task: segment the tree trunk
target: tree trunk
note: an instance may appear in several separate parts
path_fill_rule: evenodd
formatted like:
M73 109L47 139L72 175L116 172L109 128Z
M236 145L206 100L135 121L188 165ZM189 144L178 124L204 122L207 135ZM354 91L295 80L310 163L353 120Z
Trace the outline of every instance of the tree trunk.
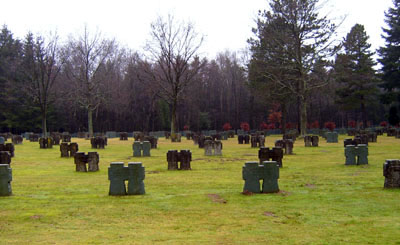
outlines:
M177 124L176 120L177 116L176 118L177 103L177 99L175 98L174 97L172 104L171 121L171 136L174 136L176 132L176 124Z
M93 137L93 121L92 114L93 112L89 107L88 112L88 129L89 137Z
M47 113L45 109L42 113L42 131L43 137L47 137Z
M281 126L282 130L282 134L284 135L286 134L286 130L287 116L286 107L286 103L282 103L281 105L282 113Z
M365 103L362 97L361 108L362 115L363 125L363 129L367 128L367 113Z
M307 105L305 96L302 96L300 99L300 135L303 137L307 135Z

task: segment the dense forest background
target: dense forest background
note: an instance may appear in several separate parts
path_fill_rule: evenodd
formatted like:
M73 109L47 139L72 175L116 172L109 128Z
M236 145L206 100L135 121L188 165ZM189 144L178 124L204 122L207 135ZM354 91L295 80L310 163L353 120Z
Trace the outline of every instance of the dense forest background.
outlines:
M335 40L335 29L326 17L319 17L315 5L317 0L275 0L270 2L270 11L260 11L253 37L249 37L249 52L223 51L213 58L201 57L197 52L197 45L201 45L201 34L191 32L193 26L183 23L185 28L178 29L199 39L198 43L182 43L194 49L187 57L179 53L170 59L164 55L160 39L164 25L173 26L178 23L169 18L163 23L161 18L152 25L156 42L148 44L149 48L142 51L128 49L119 45L117 41L104 38L100 32L92 32L85 27L80 34L71 35L67 40L61 40L55 35L36 35L29 33L22 39L17 39L5 24L2 28L0 35L0 129L4 132L20 133L30 131L41 132L43 127L49 131L89 131L88 121L92 121L94 132L117 131L148 131L171 130L172 110L176 110L175 129L196 131L209 129L222 130L224 124L228 123L237 130L243 122L248 122L251 129L294 128L308 127L321 128L328 122L333 122L338 127L377 125L384 121L397 126L399 122L398 112L400 97L397 92L399 85L399 31L400 1L394 0L394 7L386 12L387 29L382 29L387 45L378 50L379 60L375 60L364 27L358 24L352 28L343 40ZM184 76L183 86L177 86L179 100L175 100L163 90L168 81L156 74L163 74L165 67L176 72L179 67L183 69L170 78L174 81ZM298 19L285 19L285 11L304 14L302 22ZM296 36L313 38L313 45L307 40L296 40ZM301 27L312 29L309 33L301 33ZM321 36L322 31L330 36Z

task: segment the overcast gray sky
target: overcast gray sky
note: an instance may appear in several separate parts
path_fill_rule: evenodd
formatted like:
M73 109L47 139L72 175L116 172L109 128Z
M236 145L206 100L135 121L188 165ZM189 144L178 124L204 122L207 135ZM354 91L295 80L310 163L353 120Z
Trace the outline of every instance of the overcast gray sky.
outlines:
M255 26L255 20L258 10L268 8L268 0L205 0L199 1L187 0L91 0L1 0L0 24L6 24L16 37L23 38L28 31L45 35L51 31L57 30L58 34L64 39L70 34L81 33L85 24L93 31L99 29L105 36L114 38L122 44L132 49L141 51L149 34L150 23L155 20L158 15L165 16L172 13L176 19L189 20L195 23L196 29L206 37L202 50L205 55L212 56L227 49L234 51L239 51L247 46L246 40L252 36L251 28ZM384 21L384 13L392 4L392 0L329 0L324 11L328 12L331 19L338 23L341 17L347 16L345 21L339 29L339 34L341 38L347 34L355 23L364 24L374 50L385 43L381 37Z

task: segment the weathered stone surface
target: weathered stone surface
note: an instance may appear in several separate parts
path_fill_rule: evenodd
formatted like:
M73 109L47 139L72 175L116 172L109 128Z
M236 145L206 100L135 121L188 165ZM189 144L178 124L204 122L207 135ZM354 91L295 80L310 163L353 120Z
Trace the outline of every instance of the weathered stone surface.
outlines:
M194 143L194 145L199 145L199 135L195 134L192 136L192 139Z
M211 140L205 140L204 145L205 155L208 156L212 156L213 154L213 141Z
M179 152L176 150L169 150L167 153L168 170L177 170L179 169L178 162L180 161L179 156Z
M139 141L135 141L133 144L133 156L136 157L141 157L142 155L142 145Z
M0 144L0 151L4 151L9 152L11 157L14 157L15 155L15 148L13 144L11 143L6 143L4 144Z
M14 145L18 145L23 143L23 137L19 135L13 135L12 138L12 142Z
M78 144L76 143L72 143L62 142L60 145L61 158L62 157L74 157L74 156L79 150Z
M284 149L284 154L289 155L293 154L293 141L290 139L282 139L284 140L279 140L275 141L275 146Z
M71 142L71 136L68 132L64 132L61 136L62 142Z
M176 150L169 150L167 154L168 168L168 170L175 170L179 169L180 170L191 170L191 164L192 156L190 150L182 150L179 152ZM179 161L180 162L180 166L178 166Z
M171 142L181 142L181 136L183 136L179 133L174 133L176 134L171 134Z
M244 193L248 192L253 193L260 193L260 167L258 163L259 162L246 162L242 169L242 176L243 180L245 180L243 191Z
M12 195L11 180L12 182L12 169L11 169L9 164L0 164L0 196L8 196Z
M383 165L383 175L385 178L384 184L384 188L400 188L400 160L386 160L386 161Z
M214 155L219 156L221 156L222 155L222 151L223 145L221 141L220 140L216 140L214 143Z
M181 162L180 166L180 170L191 170L191 165L192 155L190 151L191 150L181 150L179 154L180 162Z
M327 143L338 143L338 133L336 132L328 132L325 134L327 141Z
M206 139L204 135L200 135L199 138L198 142L199 148L204 148L205 141Z
M69 147L68 143L64 142L60 144L60 147L61 157L67 157L71 156L69 154Z
M240 134L242 135L238 135L238 144L244 144L244 135Z
M150 157L151 143L149 141L146 141L142 142L142 144L143 156L148 157Z
M104 149L107 144L107 137L101 136L98 136L91 138L91 145L93 149Z
M108 179L110 180L109 195L117 195L115 196L124 195L141 195L145 194L145 189L143 180L145 179L145 169L140 162L129 162L127 167L125 167L123 162L112 162L108 170ZM125 181L128 180L128 193L126 190Z
M29 141L32 142L38 142L39 140L39 135L37 134L30 134L29 137Z
M128 140L128 133L126 132L120 132L119 135L121 141L124 141Z
M264 180L263 181L262 190L263 193L274 193L279 192L278 180L279 178L279 167L277 162L275 161L264 161L260 166L262 170L261 169L261 174L260 179Z
M145 194L145 188L144 184L145 174L145 169L140 162L129 162L128 165L129 174L128 177L128 195L141 195Z
M126 191L125 180L127 180L129 175L129 169L125 167L123 162L112 162L109 167L108 170L108 178L110 181L109 191L109 195L127 195Z
M368 146L366 145L361 144L357 146L351 145L347 145L345 148L345 154L346 160L345 165L359 165L368 164Z
M11 156L10 152L6 151L0 151L0 164L6 164L10 165L11 163Z
M79 147L77 143L70 143L69 146L69 153L70 151L69 155L72 157L74 157L75 154L77 154L75 153L79 151Z
M88 156L83 152L77 152L74 157L74 162L76 166L76 172L87 172L87 169L86 164L88 160Z
M249 144L250 142L250 136L246 134L245 136L244 134L244 144Z
M279 167L283 167L283 149L280 147L275 147L271 149L270 149L267 147L261 147L259 150L258 155L260 163L261 164L265 161L276 161Z
M319 141L319 137L317 136L305 136L304 139L305 147L318 147Z
M48 137L44 138L40 138L39 141L40 148L43 149L53 148L53 138L51 137Z
M96 152L88 152L87 159L88 167L88 171L90 172L94 172L99 171L99 154Z

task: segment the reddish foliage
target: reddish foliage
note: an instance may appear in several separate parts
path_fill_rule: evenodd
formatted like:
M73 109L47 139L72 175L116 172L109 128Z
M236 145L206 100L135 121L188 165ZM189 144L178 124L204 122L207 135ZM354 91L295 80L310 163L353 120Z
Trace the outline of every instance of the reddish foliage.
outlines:
M228 131L232 129L232 125L231 127L230 123L225 123L223 126L223 130L226 131Z
M355 122L357 121L351 120L348 122L348 127L353 128L355 128L357 123Z
M388 122L384 121L383 120L380 124L381 127L387 127L388 126Z
M268 117L268 122L271 123L279 123L281 122L282 112L274 111L270 110L270 113Z
M260 127L260 130L267 130L268 129L268 125L264 122L262 122L259 127Z
M240 128L245 131L249 131L250 130L250 126L249 123L245 122L243 122L240 124Z
M294 129L295 128L295 124L290 122L286 123L286 128L289 129Z
M315 121L311 123L310 128L315 129L319 129L320 127L320 125L318 121Z
M271 123L268 125L268 129L271 130L275 129L275 127L276 129L275 124Z
M183 129L186 131L190 130L189 129L189 126L188 125L184 125Z
M325 122L324 127L330 130L331 131L332 131L336 128L336 124L333 122Z

